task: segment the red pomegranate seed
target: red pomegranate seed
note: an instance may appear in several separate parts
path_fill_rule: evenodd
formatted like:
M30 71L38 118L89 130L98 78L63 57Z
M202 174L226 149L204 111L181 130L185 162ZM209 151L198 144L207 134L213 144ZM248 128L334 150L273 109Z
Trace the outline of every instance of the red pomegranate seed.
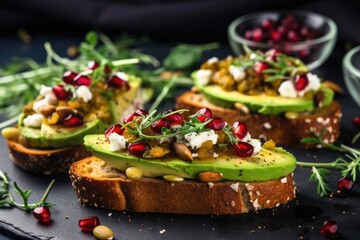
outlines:
M256 62L254 66L254 71L258 74L262 74L263 71L269 68L269 65L265 62Z
M96 216L91 216L93 217L89 217L81 218L78 222L78 224L82 231L91 232L92 232L95 227L99 225L100 225L100 221L98 217Z
M176 125L181 125L183 123L184 119L183 115L179 113L174 113L174 114L167 116L166 119L170 122L171 126ZM162 114L166 115L174 111L171 109L166 111Z
M299 74L301 75L296 75L294 81L294 86L297 91L301 91L301 90L305 89L305 88L309 83L309 81L306 74Z
M63 124L67 127L77 127L82 125L83 124L83 120L81 116L78 114L76 113L72 113L70 114L63 120Z
M60 85L55 85L57 86L53 86L52 90L58 100L68 100L71 96L72 95L71 92L66 90L64 86Z
M169 120L165 118L162 118L156 121L157 122L152 123L150 127L151 127L152 130L156 133L161 133L162 128L170 128L171 126L171 124Z
M270 34L271 41L272 39L275 43L276 42L280 41L281 37L280 33L276 31L271 31Z
M51 213L48 207L44 206L45 207L40 206L42 207L38 207L33 210L33 216L39 221L43 223L47 223L50 222L51 218Z
M115 124L111 126L105 131L105 135L106 139L109 139L111 133L116 133L120 135L122 135L125 129L123 129L121 124Z
M287 35L287 39L291 42L296 42L300 41L300 37L299 36L294 30L290 30Z
M263 40L263 30L261 28L257 28L253 30L252 35L253 40L259 42Z
M294 16L290 15L286 15L288 16L284 17L281 23L283 23L281 24L287 26L289 25L295 21Z
M265 52L266 60L268 61L272 61L276 62L277 60L277 56L280 52L279 50L275 49L271 49Z
M76 82L74 80L75 78L78 74L75 72L68 70L70 71L66 71L63 75L63 78L62 78L65 83L73 85L76 85Z
M310 53L309 49L305 47L306 48L301 49L298 53L298 57L300 58L304 58L309 56L310 54Z
M326 220L320 230L321 235L325 237L329 237L332 238L336 237L338 232L339 228L338 224L335 221L331 220Z
M344 177L339 180L337 186L337 193L340 194L348 194L350 192L354 185L354 181L350 178Z
M131 143L128 148L128 151L130 155L133 155L139 157L143 157L143 155L148 148L150 147L148 143L144 142L138 142L136 143Z
M140 116L141 115L145 116L149 114L148 111L147 111L143 109L138 109L134 112Z
M271 19L267 18L263 20L262 25L261 25L263 29L269 30L273 28L275 24L274 23Z
M209 128L215 130L219 130L223 129L226 125L226 123L223 119L218 117L214 117L211 122L210 122L204 127Z
M83 86L81 85L90 86L92 82L92 79L90 77L82 75L80 75L73 80L75 81L77 86Z
M89 70L90 69L93 70L97 69L100 65L97 61L89 61L87 66Z
M201 122L206 122L204 121L208 118L212 118L212 111L208 108L203 108L199 110L195 113L200 115L196 117L198 118L197 119Z
M247 125L245 123L241 122L235 122L232 127L232 130L233 136L239 139L243 139L247 134L248 132Z
M353 125L356 127L360 128L360 116L357 116L353 118L352 121Z
M140 114L139 114L135 112L127 116L125 116L123 120L124 124L128 123L134 120L134 118L140 117Z
M277 31L281 37L285 36L287 34L288 30L287 28L283 26L279 26L277 29Z
M112 76L108 78L107 77L107 81L108 85L114 88L119 88L126 87L124 88L128 91L130 89L130 85L129 85L128 81L122 79L117 76Z
M254 147L250 144L246 142L238 142L233 145L233 150L234 148L235 154L239 157L251 157L253 153L254 149Z
M247 31L246 31L244 36L245 38L246 39L251 40L252 38L252 32L253 31L249 30Z

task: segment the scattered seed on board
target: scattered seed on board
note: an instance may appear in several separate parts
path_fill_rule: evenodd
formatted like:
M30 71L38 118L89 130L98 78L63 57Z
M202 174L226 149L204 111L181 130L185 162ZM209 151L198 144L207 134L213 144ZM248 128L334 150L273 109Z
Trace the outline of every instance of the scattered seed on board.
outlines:
M93 233L94 237L95 237L99 240L112 240L114 238L114 234L112 230L108 227L104 225L98 225L93 229Z

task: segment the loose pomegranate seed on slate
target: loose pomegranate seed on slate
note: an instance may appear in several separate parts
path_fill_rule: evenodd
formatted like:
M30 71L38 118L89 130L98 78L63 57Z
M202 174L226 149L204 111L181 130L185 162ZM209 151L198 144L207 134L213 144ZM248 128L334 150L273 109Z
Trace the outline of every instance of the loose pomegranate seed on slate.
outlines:
M353 188L354 182L351 178L344 177L339 180L337 186L337 191L335 191L339 194L348 194L351 190Z
M98 217L96 216L91 216L93 217L89 217L81 218L78 222L78 224L82 231L91 232L92 232L95 227L99 225L100 225L100 221Z
M247 125L245 123L241 122L235 122L232 127L232 130L233 136L239 139L243 139L247 134L248 132Z
M73 113L69 114L65 119L64 117L63 124L67 127L74 127L81 126L83 124L83 120L81 116L78 114L76 113Z
M254 71L258 74L262 74L263 71L269 68L269 65L265 62L256 62L254 66Z
M150 127L151 127L152 130L156 133L161 133L161 129L164 128L170 128L171 126L171 124L169 120L165 118L162 118L156 121L157 122L152 123Z
M69 70L69 71L64 72L63 77L64 78L62 78L65 83L73 85L76 85L75 78L78 74L79 73L74 72Z
M145 142L138 142L136 143L131 143L128 148L128 151L130 155L133 155L139 157L143 157L143 155L148 148L149 148L149 144Z
M89 61L87 66L89 70L90 69L93 70L97 69L100 65L97 61Z
M108 80L106 80L109 86L116 88L120 88L125 87L126 90L128 91L130 89L130 85L129 85L128 81L122 79L117 76L112 76L108 78L106 79Z
M233 150L234 148L235 154L239 157L251 157L253 153L254 149L254 147L250 144L246 142L238 142L233 145Z
M52 90L58 100L68 100L71 96L71 92L66 90L64 86L60 85L57 85L52 87Z
M50 222L51 218L51 213L48 207L44 206L40 206L42 207L38 207L33 210L33 216L39 221L43 223L47 223Z
M353 118L352 121L353 125L356 127L360 128L360 116L357 116Z
M134 112L140 116L141 115L145 116L149 114L148 111L147 111L143 109L138 109Z
M204 121L208 118L212 118L212 111L208 108L203 108L199 110L195 113L198 114L202 114L199 116L197 116L197 119L201 122L206 122Z
M106 139L109 139L111 133L116 133L120 135L122 135L125 129L123 129L121 124L115 124L111 126L105 131L105 135Z
M75 82L77 86L83 86L81 85L88 86L89 88L90 84L91 86L92 80L90 77L82 75L80 75L74 79Z
M325 237L329 237L332 238L336 237L338 232L339 228L338 224L334 221L332 220L328 220L327 222L326 220L320 230L321 235Z
M294 79L294 86L297 91L300 91L306 88L306 87L309 83L309 81L306 74L299 74L301 75L296 75Z
M218 117L214 117L211 122L210 122L204 127L209 128L215 130L219 130L223 129L226 125L226 123L223 119Z

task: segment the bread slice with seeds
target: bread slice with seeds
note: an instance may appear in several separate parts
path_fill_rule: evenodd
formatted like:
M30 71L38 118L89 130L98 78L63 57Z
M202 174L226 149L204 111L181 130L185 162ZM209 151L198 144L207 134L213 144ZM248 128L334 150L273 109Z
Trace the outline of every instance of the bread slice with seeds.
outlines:
M251 131L251 135L256 138L267 140L273 139L277 145L283 146L304 147L314 147L317 145L305 144L301 143L301 139L316 135L321 135L325 143L333 143L338 137L340 133L339 128L342 114L340 104L335 101L326 106L318 108L311 112L306 112L300 113L295 116L288 116L288 118L283 115L265 115L253 113L247 113L240 109L230 109L217 106L211 103L201 94L195 91L188 91L179 96L176 101L176 109L189 109L189 114L193 114L200 109L205 107L210 108L215 116L220 117L230 124L236 121L245 122Z
M76 162L72 165L69 171L71 181L80 203L89 206L102 208L112 210L126 210L134 212L150 212L184 214L240 214L255 210L278 207L279 205L287 203L295 198L295 188L292 174L282 178L263 182L250 182L228 181L213 183L204 183L193 180L187 180L176 183L171 183L160 178L146 178L144 177L140 180L129 180L124 173L112 167L98 158L92 156Z

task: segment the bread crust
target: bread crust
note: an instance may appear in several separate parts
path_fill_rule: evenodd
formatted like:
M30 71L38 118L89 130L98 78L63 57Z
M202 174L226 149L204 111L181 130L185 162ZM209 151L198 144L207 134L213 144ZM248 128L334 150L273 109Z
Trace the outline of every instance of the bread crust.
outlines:
M146 178L144 177L140 180L130 180L120 171L111 167L103 161L93 156L92 156L74 163L70 168L69 173L71 181L80 203L89 206L103 208L113 210L125 210L133 212L150 212L184 214L239 214L248 212L254 210L277 207L281 204L285 204L295 198L295 187L292 174L282 178L263 182L256 182L248 183L236 181L228 181L213 183L204 183L193 180L187 180L176 183L171 183L159 178Z
M179 96L176 100L176 109L189 109L188 115L195 113L198 110L205 107L210 108L212 111L214 116L220 117L230 124L232 124L236 121L245 122L251 131L251 136L265 140L274 140L277 145L288 147L301 147L308 148L317 146L313 144L305 144L301 143L301 139L315 135L322 135L324 143L332 143L336 141L340 133L339 127L342 114L340 104L335 101L324 107L319 108L312 112L301 113L296 119L288 119L282 115L281 116L265 115L257 114L253 113L247 114L235 109L228 109L217 106L211 103L204 97L200 93L188 91Z
M46 175L66 173L70 167L72 163L78 160L86 157L91 156L91 152L86 149L84 145L80 145L72 147L58 149L48 150L33 149L27 148L17 142L8 140L7 142L9 150L9 154L12 161L19 167L23 169L31 172L38 173Z

